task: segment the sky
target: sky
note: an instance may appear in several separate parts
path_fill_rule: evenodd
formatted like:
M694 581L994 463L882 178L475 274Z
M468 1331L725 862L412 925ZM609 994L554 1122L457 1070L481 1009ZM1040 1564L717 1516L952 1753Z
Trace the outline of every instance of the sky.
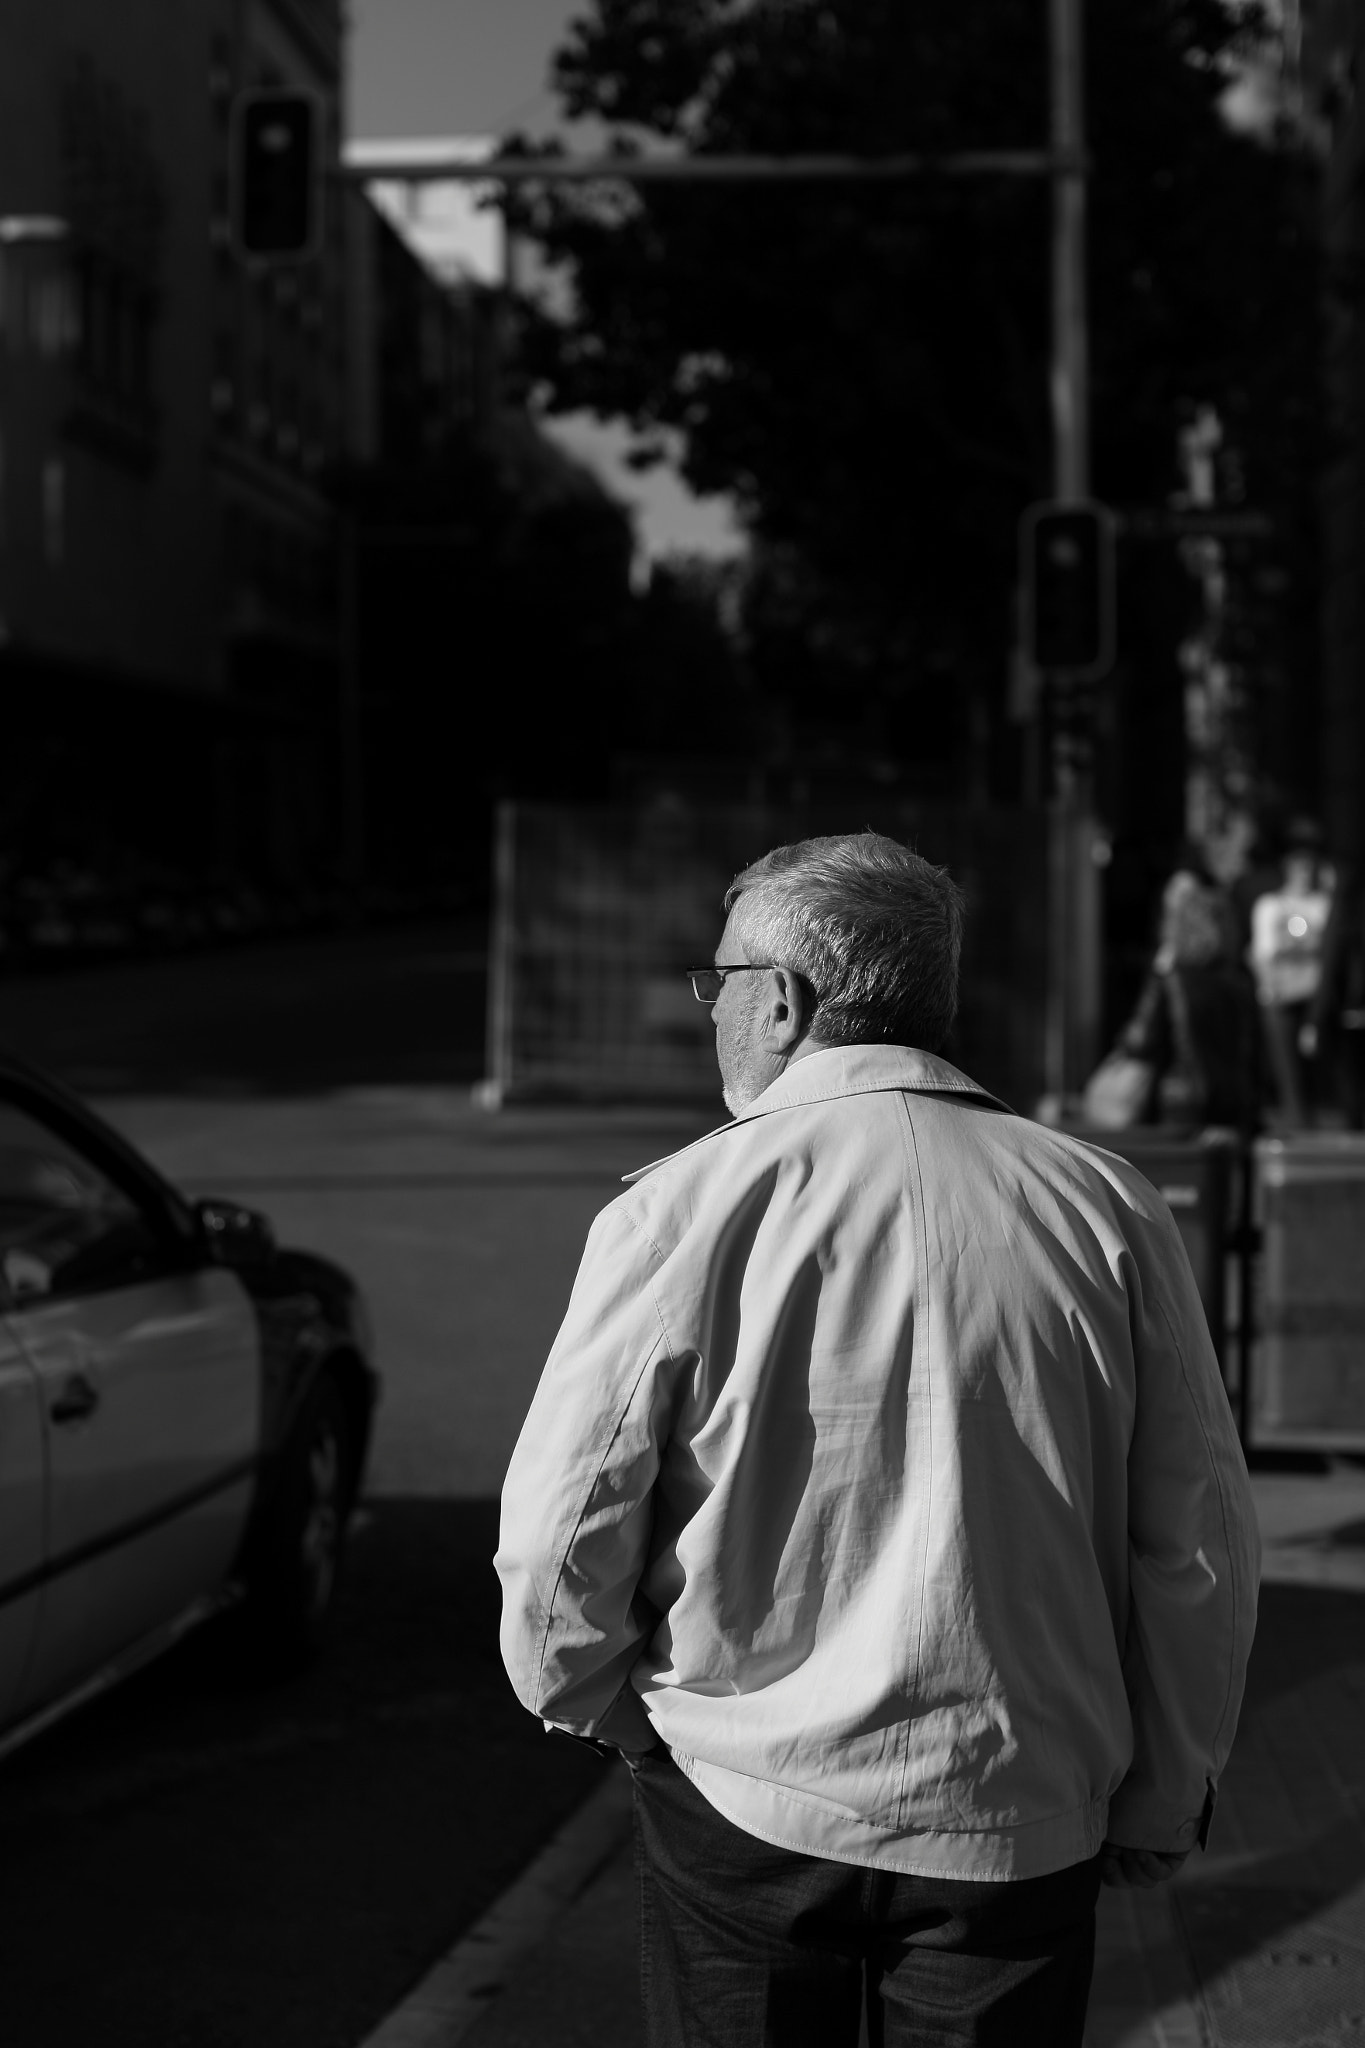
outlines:
M576 0L351 0L351 129L357 136L492 134L511 128L548 129L556 116L556 104L547 84L548 63L571 17L582 11Z
M530 135L547 134L558 124L558 106L548 84L549 62L571 19L584 11L582 0L351 0L349 132L354 140L498 135L514 129ZM625 427L577 415L547 423L557 439L635 507L638 537L646 554L656 557L674 550L732 553L739 541L725 501L694 499L670 471L631 472L622 460L630 439Z

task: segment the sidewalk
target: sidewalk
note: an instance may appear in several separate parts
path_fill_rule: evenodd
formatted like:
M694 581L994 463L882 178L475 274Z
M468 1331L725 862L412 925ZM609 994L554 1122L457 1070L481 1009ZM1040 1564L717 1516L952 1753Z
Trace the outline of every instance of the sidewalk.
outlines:
M1103 1892L1087 2048L1333 2048L1365 2037L1365 1471L1342 1465L1325 1475L1256 1473L1253 1482L1266 1551L1260 1625L1237 1743L1222 1785L1210 1851L1193 1857L1178 1881L1157 1891ZM616 2048L641 2048L636 1996L635 1913L625 1775L616 1771L532 1869L368 2040L362 2048Z

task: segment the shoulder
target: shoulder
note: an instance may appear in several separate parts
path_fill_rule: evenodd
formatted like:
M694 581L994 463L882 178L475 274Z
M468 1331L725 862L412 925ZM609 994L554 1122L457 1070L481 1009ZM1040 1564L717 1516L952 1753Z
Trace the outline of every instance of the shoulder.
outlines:
M1131 1225L1142 1234L1152 1225L1162 1234L1176 1231L1168 1206L1148 1178L1129 1160L1088 1139L1016 1117L1012 1129L1000 1133L1000 1143L1008 1148L1026 1184L1048 1188L1057 1196L1108 1220L1126 1239Z
M881 1149L902 1145L906 1121L900 1095L886 1092L789 1104L721 1126L682 1151L643 1168L604 1214L616 1213L664 1256L688 1233L750 1207L756 1199L780 1199L781 1188L796 1189L851 1150L867 1161Z

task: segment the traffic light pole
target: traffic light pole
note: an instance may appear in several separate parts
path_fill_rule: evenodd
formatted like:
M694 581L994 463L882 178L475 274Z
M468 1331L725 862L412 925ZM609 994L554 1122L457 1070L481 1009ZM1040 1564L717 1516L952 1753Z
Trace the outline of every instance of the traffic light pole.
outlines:
M1052 185L1051 298L1052 314L1050 391L1053 434L1053 493L1059 506L1077 506L1089 498L1089 381L1086 279L1086 178L1084 162L1083 0L1048 0ZM1052 799L1048 808L1047 998L1044 1052L1045 1091L1057 1114L1076 1093L1096 1059L1101 1015L1101 878L1091 820L1088 760L1072 751L1067 734L1055 732L1052 744ZM1074 679L1058 672L1046 679L1052 705Z
M1086 179L1084 163L1084 104L1081 0L1050 0L1050 111L1052 158L1052 334L1051 391L1054 499L1065 505L1083 501L1089 496L1088 347L1085 256Z

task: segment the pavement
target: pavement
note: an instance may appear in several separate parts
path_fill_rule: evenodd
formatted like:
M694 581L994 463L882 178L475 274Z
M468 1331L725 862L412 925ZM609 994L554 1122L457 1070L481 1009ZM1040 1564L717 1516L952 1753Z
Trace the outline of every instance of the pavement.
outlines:
M1238 1738L1222 1784L1209 1850L1191 1858L1176 1882L1152 1891L1103 1892L1086 2048L1335 2048L1365 2037L1365 1466L1336 1460L1320 1471L1257 1470L1252 1479L1266 1552L1260 1619ZM630 1858L628 1785L620 1768L605 1765L602 1783L513 1885L426 1975L360 2048L643 2048L636 1988L635 1900Z

